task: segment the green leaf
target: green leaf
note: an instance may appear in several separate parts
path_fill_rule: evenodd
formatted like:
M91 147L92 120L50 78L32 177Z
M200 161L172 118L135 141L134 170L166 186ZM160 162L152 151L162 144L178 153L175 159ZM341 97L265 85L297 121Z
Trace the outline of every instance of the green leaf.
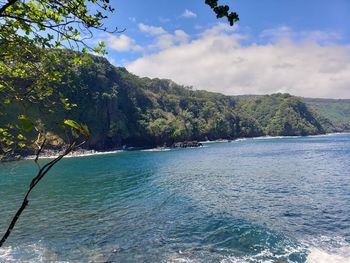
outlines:
M18 134L17 138L20 140L25 140L26 139L24 135L20 134Z
M66 119L65 121L64 119L64 124L66 124L66 125L71 127L77 130L80 130L81 129L80 125L76 122L72 120Z
M24 115L19 115L18 118L19 119L21 123L21 127L20 128L27 132L30 132L33 126L33 122Z
M22 143L18 143L18 146L21 148L23 148L27 145L23 143Z
M74 136L75 132L79 134L84 137L88 138L90 135L88 128L89 127L85 124L79 125L81 124L79 124L73 120L64 120L64 124L73 128L73 134Z

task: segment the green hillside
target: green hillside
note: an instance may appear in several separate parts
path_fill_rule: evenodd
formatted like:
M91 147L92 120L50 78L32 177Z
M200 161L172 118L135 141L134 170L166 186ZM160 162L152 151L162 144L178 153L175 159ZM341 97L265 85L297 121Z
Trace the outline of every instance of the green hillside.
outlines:
M319 134L341 129L337 122L338 115L327 114L327 107L323 108L316 104L297 97L286 94L279 94L260 96L247 96L233 97L201 90L193 90L189 87L179 85L170 80L140 78L130 73L124 68L113 67L105 58L91 56L91 61L72 69L73 74L66 77L64 84L54 88L58 90L73 104L78 104L69 111L57 108L52 113L36 105L27 106L26 113L33 119L40 120L58 141L65 138L65 134L59 127L58 123L67 118L88 124L92 136L87 147L99 150L117 148L124 145L149 147L171 145L175 142L190 140L209 140L270 135L300 135ZM11 105L8 118L15 118L19 110L19 105ZM342 116L342 122L349 123L349 119L347 115L350 104L346 101L347 109Z
M308 105L310 109L318 113L322 117L331 120L333 124L338 131L350 130L350 99L324 99L306 98L302 98L302 101Z

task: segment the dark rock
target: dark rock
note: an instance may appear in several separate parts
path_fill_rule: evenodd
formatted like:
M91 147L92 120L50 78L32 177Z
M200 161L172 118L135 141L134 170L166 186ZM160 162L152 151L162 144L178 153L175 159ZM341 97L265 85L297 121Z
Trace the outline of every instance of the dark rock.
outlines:
M194 147L198 147L203 146L202 143L201 143L197 141L186 141L182 142L179 142L175 143L170 147L175 148L183 148Z

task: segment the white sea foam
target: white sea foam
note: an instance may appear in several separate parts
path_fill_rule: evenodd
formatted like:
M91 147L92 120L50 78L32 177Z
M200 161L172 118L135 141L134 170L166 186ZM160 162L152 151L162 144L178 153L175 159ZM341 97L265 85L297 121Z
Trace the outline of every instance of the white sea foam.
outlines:
M262 136L260 137L254 137L251 139L256 140L262 140L277 139L294 139L303 137L301 136Z
M311 252L307 258L307 263L350 263L350 246L348 247L342 247L332 251L334 252L329 252L316 248L311 249Z
M0 262L2 263L13 262L32 263L45 262L68 263L68 261L63 261L58 259L57 255L41 244L40 240L38 243L25 246L13 247L12 246L0 248Z
M307 241L310 245L309 246L310 253L307 258L307 263L350 263L350 244L342 237L337 236L333 237L327 236L320 236Z
M218 254L213 255L211 251L204 251L204 253L197 254L192 251L188 251L175 253L171 254L166 258L165 262L170 263L189 263L210 262L217 257L218 259L214 262L227 263L272 263L279 262L277 258L285 258L289 256L294 253L305 253L305 248L300 246L301 247L286 247L283 254L276 256L270 249L266 249L255 254L256 255L236 256L225 256L224 258Z
M36 243L28 245L23 245L15 247L10 246L8 247L0 248L0 263L11 263L15 262L28 263L44 263L48 262L63 263L73 262L71 261L59 259L58 255L53 251L49 249L40 241ZM102 262L106 262L107 260L106 254L99 251L91 250L83 247L79 248L78 252L82 252L87 257L86 262ZM74 262L85 262L84 260L73 261Z
M291 248L287 247L285 250L285 253L282 254L277 256L268 249L266 249L254 255L238 257L232 256L226 258L222 260L221 259L221 263L271 263L280 262L277 258L285 257L283 258L287 257L293 253L301 252L300 253L304 252L304 251L301 247L297 248ZM281 262L284 262L283 259Z
M275 260L264 260L261 258L266 257L270 257L274 255L268 250L264 250L259 253L253 256L233 257L235 256L229 257L228 257L225 259L221 260L221 263L248 263L252 262L267 263L272 263L277 261Z
M157 152L168 151L172 150L169 148L154 148L150 149L145 149L140 151L147 152Z
M290 138L292 139L296 138L300 138L303 136L261 136L257 137L243 138L241 138L235 139L234 142L238 142L252 140L264 140L281 139L286 139Z
M12 251L13 251L12 247L8 247L6 248L0 248L0 262L15 262L14 258L12 256Z
M96 151L76 152L73 152L65 156L64 158L70 158L83 157L101 155L106 155L118 153L123 152L123 150L115 150L113 151L104 151L100 152ZM41 159L54 159L58 157L60 155L56 154L52 154L54 155L44 155L39 158ZM37 157L35 156L27 156L27 157L23 159L29 160L33 160Z
M313 138L329 136L345 135L350 134L350 133L346 132L337 132L335 133L331 133L314 135L298 136L264 136L245 138L240 138L233 140L236 142L244 141L249 140L264 140L281 139L294 139L306 137L305 138L311 137ZM215 142L214 140L213 142Z
M251 138L237 138L239 139L235 139L234 142L238 142L245 141L249 140Z
M349 135L350 133L350 132L333 132L335 133L330 133L315 135L310 135L306 137L319 137L330 136L345 135Z
M210 140L204 141L203 141L198 142L202 144L206 144L221 143L226 143L230 141L226 139L219 139L221 140L217 140L209 141Z
M60 260L55 253L51 251L39 242L38 243L22 247L8 247L0 248L0 263L10 262L8 263L17 262L24 262L28 263L47 262L65 263L69 261ZM330 252L319 248L311 248L310 253L307 257L306 263L350 263L350 246L346 246L334 249ZM271 263L276 262L276 259L271 259L274 255L267 249L255 255L245 256L240 257L230 256L225 258L220 261L222 263L250 263L254 262L258 263ZM188 253L179 251L181 252L168 255L165 262L170 263L192 263L203 262L203 260L198 259L194 253ZM87 254L92 262L101 262L107 259L102 254L90 252L85 254ZM285 253L281 257L287 257L292 253L305 252L305 248L300 247L298 248L286 248ZM271 258L269 259L263 259L265 258Z
M350 263L350 247L344 247L338 249L331 253L325 251L318 248L312 248L309 255L307 256L306 263ZM261 258L267 257L271 258L272 254L268 251L264 251L254 256L238 257L229 257L221 261L221 263L249 263L253 262L260 263L269 263L280 262L275 259L264 260ZM289 255L285 254L284 257Z
M220 263L273 263L283 261L282 259L288 258L294 254L302 254L306 255L306 263L350 263L350 245L343 238L337 237L332 238L330 237L322 236L308 241L302 241L299 246L287 246L281 254L277 255L269 249L266 249L254 255L238 256L228 256L221 260ZM175 253L168 256L165 262L172 263L185 262L183 263L202 262L206 262L202 259L199 259L195 253L182 253ZM310 242L316 244L316 243L320 245L320 247L311 247ZM210 256L209 251L207 256ZM288 262L295 262L293 261L287 261ZM324 248L328 246L328 249Z

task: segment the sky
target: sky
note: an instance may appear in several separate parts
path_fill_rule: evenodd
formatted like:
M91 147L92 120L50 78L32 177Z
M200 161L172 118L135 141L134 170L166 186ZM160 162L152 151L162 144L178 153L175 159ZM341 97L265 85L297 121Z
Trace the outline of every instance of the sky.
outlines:
M325 98L350 98L350 0L338 0L221 0L218 4L226 4L239 14L240 21L231 28L226 20L216 18L212 10L201 0L119 0L110 2L116 9L115 13L109 15L106 26L112 29L116 27L124 32L112 34L96 32L94 41L105 41L108 53L107 57L113 65L126 67L128 71L142 77L161 78L171 79L179 84L221 93L229 95L287 93L298 96Z

